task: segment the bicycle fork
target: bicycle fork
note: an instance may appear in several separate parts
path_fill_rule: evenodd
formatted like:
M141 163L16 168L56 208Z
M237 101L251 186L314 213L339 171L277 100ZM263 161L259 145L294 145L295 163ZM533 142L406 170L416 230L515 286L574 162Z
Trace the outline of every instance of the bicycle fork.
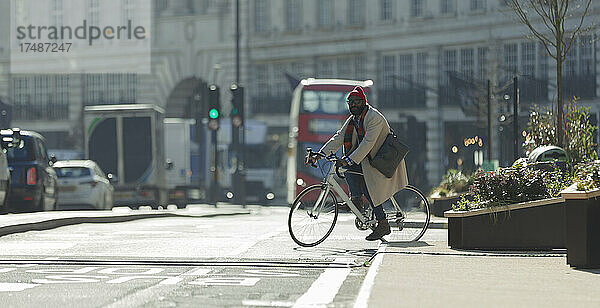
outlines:
M325 187L323 190L322 188L318 198L313 207L308 213L309 217L313 218L314 219L318 219L319 216L323 208L324 201L326 197L330 191L330 186L328 185L324 185Z

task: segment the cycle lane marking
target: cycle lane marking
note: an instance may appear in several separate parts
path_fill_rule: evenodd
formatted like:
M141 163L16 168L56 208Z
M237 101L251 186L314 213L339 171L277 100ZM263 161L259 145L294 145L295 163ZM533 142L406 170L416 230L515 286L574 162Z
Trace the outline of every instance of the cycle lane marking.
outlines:
M377 273L378 273L379 267L381 265L384 253L387 247L387 244L381 244L378 249L375 257L364 279L353 307L358 308L367 307L369 297L370 297L372 287L373 287Z
M343 283L351 271L350 267L346 268L328 268L315 280L307 291L294 303L293 307L318 307L325 306L333 301ZM355 260L351 258L336 258L334 262L337 263L347 263L349 264Z

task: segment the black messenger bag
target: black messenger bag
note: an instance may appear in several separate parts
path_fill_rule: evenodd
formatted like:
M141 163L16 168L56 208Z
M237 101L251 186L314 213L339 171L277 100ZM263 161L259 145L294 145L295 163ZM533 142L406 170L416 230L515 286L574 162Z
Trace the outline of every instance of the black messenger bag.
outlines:
M393 131L391 131L374 157L369 157L371 165L388 178L392 178L401 161L403 160L409 151L409 147L404 143L400 141Z

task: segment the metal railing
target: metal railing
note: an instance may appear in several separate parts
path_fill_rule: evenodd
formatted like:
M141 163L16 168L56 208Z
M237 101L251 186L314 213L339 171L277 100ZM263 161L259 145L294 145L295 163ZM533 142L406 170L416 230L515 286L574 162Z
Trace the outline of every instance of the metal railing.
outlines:
M378 89L378 100L377 105L382 108L426 108L426 96L425 89L415 87L413 88L406 88Z
M590 75L568 76L563 78L563 97L569 99L574 97L583 98L592 98L596 97L596 74L588 74Z
M13 119L18 120L69 120L69 108L68 104L64 103L57 104L55 103L49 103L45 104L17 104L13 105Z

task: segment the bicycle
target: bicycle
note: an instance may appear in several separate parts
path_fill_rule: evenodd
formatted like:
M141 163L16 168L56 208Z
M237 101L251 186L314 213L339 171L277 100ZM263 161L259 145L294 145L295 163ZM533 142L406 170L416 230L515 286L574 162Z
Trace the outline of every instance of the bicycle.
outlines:
M333 176L336 175L340 178L344 178L346 173L363 174L347 170L335 163L340 159L333 153L327 155L318 152L314 152L309 147L306 152L310 155L315 155L333 163L333 165L324 177L321 183L309 186L296 197L291 207L288 219L288 230L294 242L303 247L313 247L323 242L332 232L338 217L339 205L346 203L355 217L355 227L360 230L374 229L377 222L375 218L370 205L365 205L365 210L361 213ZM384 207L387 219L395 232L391 233L402 241L418 241L424 234L429 226L430 218L429 204L423 193L418 188L408 185L390 199L393 207ZM400 205L396 199L398 195L401 200ZM342 202L338 203L336 193ZM312 167L319 168L313 162Z

